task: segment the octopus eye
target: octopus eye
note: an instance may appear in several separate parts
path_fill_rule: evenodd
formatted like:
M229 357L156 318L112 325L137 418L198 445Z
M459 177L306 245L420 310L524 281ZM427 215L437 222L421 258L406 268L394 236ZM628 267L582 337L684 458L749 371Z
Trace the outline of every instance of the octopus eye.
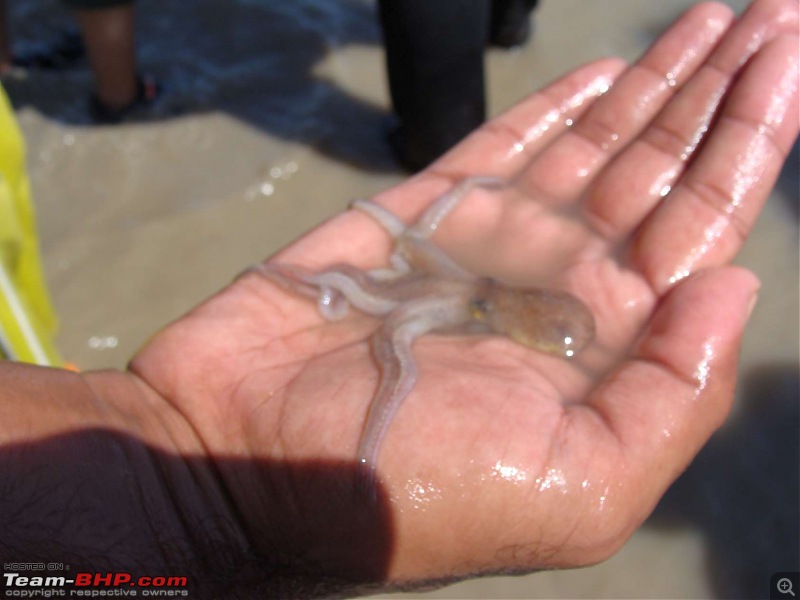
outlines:
M568 358L572 356L582 347L583 342L573 323L566 321L562 321L555 325L553 329L553 344L560 347Z
M472 298L469 303L469 309L471 316L475 319L480 321L484 320L489 310L489 302L484 298Z

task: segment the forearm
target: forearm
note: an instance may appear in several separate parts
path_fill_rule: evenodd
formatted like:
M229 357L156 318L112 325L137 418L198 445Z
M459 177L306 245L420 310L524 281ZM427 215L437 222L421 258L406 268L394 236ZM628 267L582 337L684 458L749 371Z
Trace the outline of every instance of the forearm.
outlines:
M108 573L125 572L136 577L186 577L192 598L313 597L356 592L361 583L377 579L367 566L365 577L339 575L313 561L297 559L298 541L289 538L313 527L319 516L304 524L283 522L280 500L264 497L255 489L263 479L281 478L273 469L245 457L209 456L188 420L133 373L108 371L80 375L66 371L0 362L0 557L5 562L64 563L72 572ZM262 514L265 527L252 527L253 515L241 519L243 507L230 500L240 495L232 485L251 498L250 508ZM329 489L323 486L323 503L330 505ZM326 539L325 529L310 537Z
M5 562L55 562L69 564L72 571L104 572L124 571L136 576L185 576L194 590L206 589L214 581L222 583L249 561L247 543L226 500L212 464L182 418L132 375L112 371L81 376L70 372L0 362L0 532L0 551Z

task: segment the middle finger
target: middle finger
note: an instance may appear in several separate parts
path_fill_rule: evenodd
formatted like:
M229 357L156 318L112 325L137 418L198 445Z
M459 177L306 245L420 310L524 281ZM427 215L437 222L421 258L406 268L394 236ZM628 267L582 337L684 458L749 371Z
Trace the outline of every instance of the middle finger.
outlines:
M654 119L647 129L596 178L585 200L584 208L592 223L607 239L619 240L629 235L672 188L682 175L707 131L724 95L744 63L760 48L784 30L791 31L794 26L792 20L779 18L788 3L777 0L760 0L753 4L709 57L706 62L668 105Z
M692 76L704 61L727 29L733 17L729 7L717 4L701 4L690 9L671 26L637 62L619 77L608 93L599 99L575 125L532 162L520 182L523 189L528 187L539 195L559 204L571 202L581 195L595 174L644 129L661 109Z

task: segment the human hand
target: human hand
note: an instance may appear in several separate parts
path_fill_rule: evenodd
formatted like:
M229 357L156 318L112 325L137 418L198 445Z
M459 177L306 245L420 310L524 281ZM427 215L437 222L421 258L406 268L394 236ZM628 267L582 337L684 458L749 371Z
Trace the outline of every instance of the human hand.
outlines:
M379 498L375 507L351 492L356 473L355 450L378 374L367 343L375 321L356 316L337 323L324 322L312 301L291 295L255 275L244 277L154 338L132 362L131 369L187 419L214 461L255 548L265 555L278 547L328 574L411 582L489 572L583 565L609 557L646 518L661 495L725 418L732 398L739 342L758 283L750 273L726 266L741 246L768 194L797 131L797 3L793 0L758 0L735 25L727 7L706 4L693 7L630 69L611 59L579 69L495 119L422 174L375 198L409 222L455 181L470 175L494 175L514 182L512 194L474 193L448 218L435 240L467 267L522 285L556 284L586 301L597 321L597 340L572 362L543 355L496 337L424 337L415 346L420 379L392 424L378 460ZM367 268L385 264L390 241L367 217L350 211L314 230L273 259L314 268L341 261ZM230 457L253 462L252 478L225 468Z

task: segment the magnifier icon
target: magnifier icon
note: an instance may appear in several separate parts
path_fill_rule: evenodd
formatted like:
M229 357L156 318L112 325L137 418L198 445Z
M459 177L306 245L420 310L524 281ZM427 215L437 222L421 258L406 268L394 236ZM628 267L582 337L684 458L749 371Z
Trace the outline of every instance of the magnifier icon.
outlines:
M783 594L789 594L793 597L795 597L792 587L792 581L787 578L782 578L777 581L776 586L779 592Z

